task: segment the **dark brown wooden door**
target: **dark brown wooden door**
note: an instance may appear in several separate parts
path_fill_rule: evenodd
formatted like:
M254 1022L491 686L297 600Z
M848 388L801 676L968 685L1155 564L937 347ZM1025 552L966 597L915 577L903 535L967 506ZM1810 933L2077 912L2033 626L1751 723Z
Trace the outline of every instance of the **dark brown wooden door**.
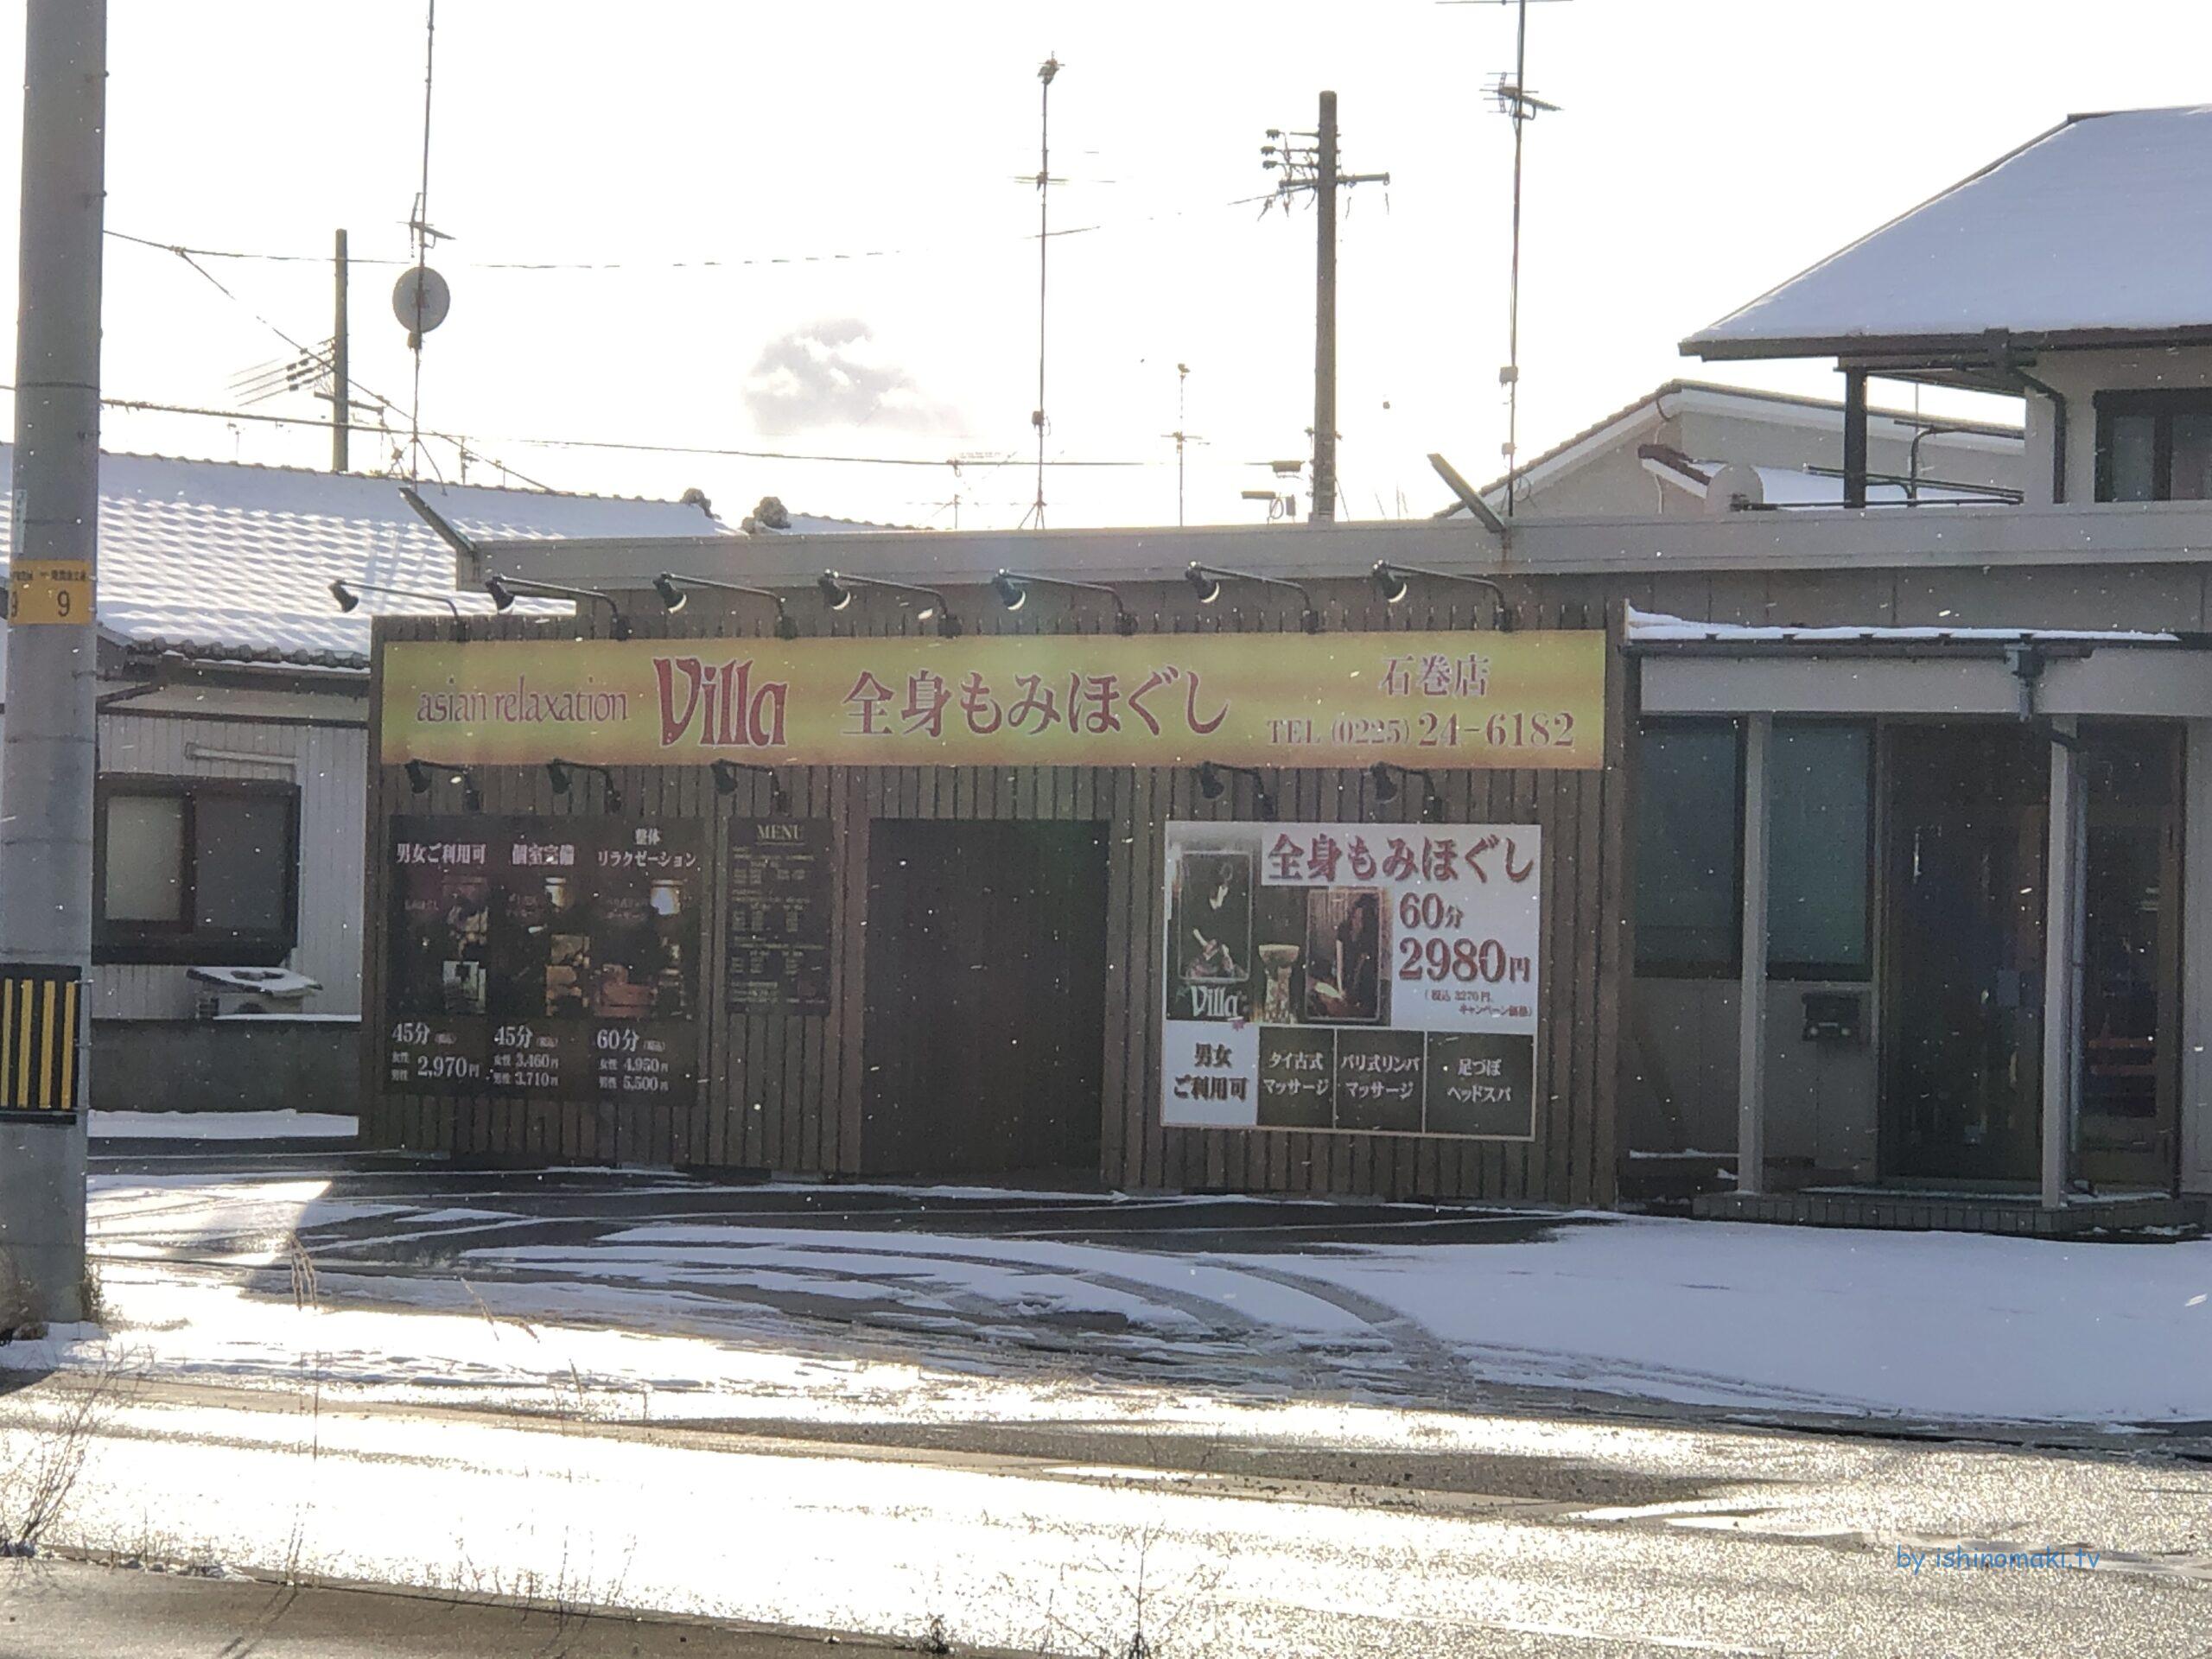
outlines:
M867 1081L860 1154L868 1173L963 1176L1058 1172L1089 1181L1097 1179L1104 1020L1106 864L1103 833L1093 823L879 820L871 826L863 1058Z

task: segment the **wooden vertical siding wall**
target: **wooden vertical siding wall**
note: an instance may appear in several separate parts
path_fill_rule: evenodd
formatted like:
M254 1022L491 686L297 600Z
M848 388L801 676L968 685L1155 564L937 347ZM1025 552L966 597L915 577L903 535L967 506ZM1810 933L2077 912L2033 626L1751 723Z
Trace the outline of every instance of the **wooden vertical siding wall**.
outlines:
M365 974L365 1138L372 1144L515 1163L614 1162L838 1175L868 1170L861 1035L870 823L879 817L1100 821L1108 836L1107 997L1103 1059L1101 1178L1111 1186L1607 1203L1614 1193L1618 1066L1627 935L1626 668L1618 651L1608 653L1605 768L1584 772L1456 771L1436 773L1448 822L1537 823L1544 832L1537 1131L1533 1143L1268 1131L1165 1129L1160 1121L1164 824L1170 819L1256 817L1247 781L1218 803L1203 800L1190 768L779 767L794 816L829 819L836 836L831 1013L820 1016L726 1014L721 919L731 817L767 814L767 782L752 779L725 803L704 767L619 768L626 813L706 822L700 1086L696 1100L645 1109L393 1094L380 1078L390 817L459 810L459 790L442 780L429 797L410 796L402 768L380 764L372 728ZM1401 606L1385 607L1365 582L1314 583L1329 631L1475 628L1488 621L1488 598L1461 584L1424 583ZM1297 607L1259 589L1236 591L1202 611L1180 582L1123 589L1148 632L1298 631ZM1419 789L1382 804L1365 770L1281 770L1269 779L1284 820L1417 822ZM702 593L671 617L647 594L624 604L639 637L759 637L771 619L764 606ZM1098 632L1111 618L1096 601L1035 591L1018 625L980 588L950 594L972 632ZM1620 627L1614 596L1594 581L1514 584L1519 628ZM542 767L480 769L486 813L595 814L603 810L600 781L581 776L570 798L555 797ZM471 618L471 639L605 636L603 612L573 619ZM880 634L920 632L897 602L868 593L834 619L830 632ZM378 640L451 639L450 620L383 619Z

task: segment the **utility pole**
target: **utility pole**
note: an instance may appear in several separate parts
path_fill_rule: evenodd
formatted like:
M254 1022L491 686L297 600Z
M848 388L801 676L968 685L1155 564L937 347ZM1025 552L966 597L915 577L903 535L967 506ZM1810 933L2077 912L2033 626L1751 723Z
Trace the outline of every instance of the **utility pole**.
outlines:
M0 1123L0 1250L33 1306L5 1310L7 1325L29 1316L73 1322L84 1315L86 1124L83 1034L89 1019L80 986L91 963L97 656L94 607L99 502L99 368L107 29L105 0L30 0L27 8L10 614L0 778L0 958L19 993L33 976L53 976L69 1017L55 1028L55 998L43 995L47 1030L76 1057L51 1112L10 1112Z
M333 434L332 471L340 474L349 470L350 401L347 232L341 227L335 232L334 253L334 328L332 357L333 376Z
M1389 185L1389 174L1344 174L1339 169L1337 93L1324 90L1319 95L1319 126L1315 133L1289 133L1288 138L1313 137L1311 146L1287 143L1282 130L1268 130L1269 143L1262 146L1263 168L1282 171L1272 204L1300 192L1311 192L1317 209L1317 272L1311 523L1333 523L1337 496L1336 442L1336 394L1337 190L1370 182Z

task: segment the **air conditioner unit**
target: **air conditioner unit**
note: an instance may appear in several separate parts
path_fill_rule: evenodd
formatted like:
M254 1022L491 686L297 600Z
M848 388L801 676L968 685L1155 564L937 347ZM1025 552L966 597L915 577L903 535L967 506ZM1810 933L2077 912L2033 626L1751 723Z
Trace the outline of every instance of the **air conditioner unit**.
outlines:
M202 1020L243 1014L279 1014L297 1013L305 997L322 988L319 982L290 969L243 967L196 967L188 969L188 976L200 987L196 1014Z

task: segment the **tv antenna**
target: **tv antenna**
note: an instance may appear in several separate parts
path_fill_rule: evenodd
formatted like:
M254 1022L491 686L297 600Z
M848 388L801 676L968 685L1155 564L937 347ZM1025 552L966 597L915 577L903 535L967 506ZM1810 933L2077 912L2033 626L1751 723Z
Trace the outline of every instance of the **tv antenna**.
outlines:
M1205 438L1188 433L1185 410L1186 381L1191 372L1187 364L1178 362L1176 368L1178 378L1178 428L1165 436L1173 439L1176 447L1178 512L1178 528L1185 524L1185 463L1186 445L1205 443Z
M450 306L449 290L442 276L427 264L427 254L435 240L448 239L428 222L427 209L431 149L431 121L434 84L435 0L427 0L424 96L420 185L408 223L414 254L414 263L403 271L394 288L392 302L396 317L408 331L408 346L413 356L408 466L410 480L419 480L422 449L420 416L423 340L425 334L444 321Z
M1049 54L1036 72L1040 83L1040 161L1034 181L1039 204L1039 262L1038 397L1032 416L1037 446L1035 499L1022 522L1025 526L1033 519L1036 529L1045 528L1045 449L1047 427L1046 411L1047 257L1049 246L1049 190L1053 180L1049 170L1049 96L1051 85L1062 67L1055 56Z
M1528 88L1526 73L1527 12L1530 0L1437 0L1441 4L1511 4L1516 9L1515 67L1510 75L1499 74L1491 86L1498 111L1511 121L1514 142L1509 300L1509 359L1499 375L1507 394L1508 434L1501 450L1506 464L1505 514L1513 516L1518 479L1517 447L1517 398L1520 374L1518 347L1518 311L1522 245L1522 164L1525 125L1540 113L1558 112L1560 106L1536 96ZM1536 3L1556 3L1564 0L1536 0Z

